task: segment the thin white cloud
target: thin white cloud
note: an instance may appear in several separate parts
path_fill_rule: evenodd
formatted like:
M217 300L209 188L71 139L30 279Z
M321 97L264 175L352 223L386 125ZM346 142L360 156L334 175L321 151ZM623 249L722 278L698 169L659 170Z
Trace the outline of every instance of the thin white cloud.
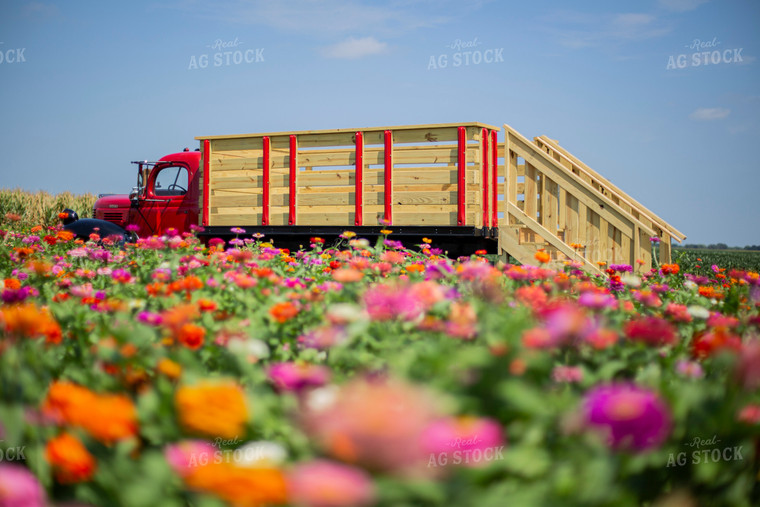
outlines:
M351 37L347 39L331 46L327 47L322 50L322 54L328 58L347 59L356 59L364 57L383 53L387 51L387 44L379 41L373 37L355 38Z
M710 0L659 0L658 3L660 6L668 10L678 12L685 12L693 10L697 8L701 5L708 2Z
M368 0L297 0L280 1L264 0L222 0L211 2L204 0L174 0L163 7L180 10L196 16L232 23L263 26L291 33L332 37L336 35L372 31L376 33L397 34L424 27L436 26L456 19L456 10L463 7L452 0L441 0L439 5L433 0L397 0L381 3Z
M554 33L561 44L572 49L607 46L640 41L661 37L671 32L671 28L653 15L644 13L592 14L563 11L555 13L551 20L549 30Z
M699 108L692 112L689 116L690 119L698 121L711 121L724 119L729 116L731 110L724 108Z

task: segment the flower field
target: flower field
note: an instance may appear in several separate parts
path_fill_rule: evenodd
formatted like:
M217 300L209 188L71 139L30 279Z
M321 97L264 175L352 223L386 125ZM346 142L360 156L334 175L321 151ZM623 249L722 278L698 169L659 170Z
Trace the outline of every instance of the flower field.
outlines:
M375 245L347 231L335 246L316 238L299 253L278 249L264 238L240 236L229 245L213 241L206 247L192 234L146 238L120 248L94 235L86 243L53 226L18 231L12 224L0 232L0 278L3 284L0 312L0 505L249 506L267 505L332 506L757 505L760 440L760 277L756 272L710 266L695 275L669 263L644 273L638 266L610 265L605 277L590 277L573 264L533 267L489 263L482 255L450 260L432 242L402 246L390 232Z

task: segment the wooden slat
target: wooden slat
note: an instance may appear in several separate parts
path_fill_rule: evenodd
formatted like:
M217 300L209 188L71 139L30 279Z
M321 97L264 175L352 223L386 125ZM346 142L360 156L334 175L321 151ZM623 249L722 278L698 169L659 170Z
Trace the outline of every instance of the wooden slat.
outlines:
M525 213L535 220L538 211L537 202L537 194L538 190L537 173L536 168L527 162L525 165L525 178L524 185L525 191L524 195L525 207Z

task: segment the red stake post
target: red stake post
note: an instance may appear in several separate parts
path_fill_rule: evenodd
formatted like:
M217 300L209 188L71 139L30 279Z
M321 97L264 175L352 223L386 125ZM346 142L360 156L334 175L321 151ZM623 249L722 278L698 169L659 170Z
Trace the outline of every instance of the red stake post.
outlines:
M270 156L271 142L269 136L263 136L263 190L262 213L262 226L268 226L270 221L269 210L270 212Z
M209 176L210 172L210 141L207 139L203 141L203 200L202 221L201 225L205 227L209 225L209 216L210 204L209 202L210 188Z
M482 168L483 174L482 178L483 192L483 207L482 223L483 227L489 227L489 200L490 196L489 189L489 162L490 158L489 145L489 137L488 130L484 128L481 133L482 147Z
M465 127L458 127L458 145L457 158L458 162L457 179L457 225L465 225L466 220L465 211L465 195L466 197L465 178L467 161L466 160L466 131Z
M362 132L356 132L355 139L356 139L355 164L356 169L355 172L355 226L363 226L363 168L364 164L363 160L364 150L363 136Z
M387 225L392 225L392 220L392 169L393 165L392 160L392 133L389 129L384 132L384 215L384 219Z
M289 142L289 211L288 225L296 225L296 188L297 166L297 144L295 135L290 135Z
M498 227L499 222L498 215L498 154L497 131L493 130L491 132L491 142L492 162L491 166L492 170L492 214L491 227Z

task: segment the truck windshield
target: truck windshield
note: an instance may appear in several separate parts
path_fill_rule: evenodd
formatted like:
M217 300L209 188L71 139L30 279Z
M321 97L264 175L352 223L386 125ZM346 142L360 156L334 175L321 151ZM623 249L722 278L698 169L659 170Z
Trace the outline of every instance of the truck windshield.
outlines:
M154 191L154 195L168 197L185 195L187 192L189 178L188 177L188 170L182 166L168 166L160 169L155 178Z

